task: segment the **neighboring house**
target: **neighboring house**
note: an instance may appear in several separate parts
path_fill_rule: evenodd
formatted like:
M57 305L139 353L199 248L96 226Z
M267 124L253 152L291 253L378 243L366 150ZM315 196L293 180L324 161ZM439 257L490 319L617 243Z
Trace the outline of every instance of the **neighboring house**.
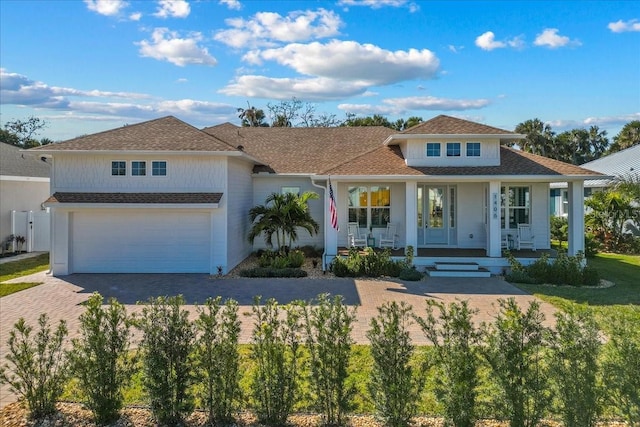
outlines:
M581 165L581 167L591 170L599 172L607 176L607 178L587 181L585 183L584 196L589 197L594 191L601 191L609 187L614 183L616 178L625 178L640 179L640 145L636 145L615 153L611 154ZM558 183L552 183L550 187L550 214L556 216L568 216L568 191L566 182L560 182ZM637 227L632 228L637 230Z
M22 151L19 147L4 143L0 143L0 242L6 242L10 235L21 235L27 239L22 250L30 250L47 251L49 247L49 232L48 215L43 210L43 203L50 195L50 182L51 164L46 158ZM34 214L37 219L37 229L34 229Z
M215 274L219 266L226 273L264 243L258 238L253 246L248 241L250 207L263 203L269 193L316 191L322 198L310 202L310 210L322 228L318 235L308 236L301 232L298 244L325 248L324 266L336 256L339 248L347 246L347 223L356 221L365 234L370 228L376 236L390 221L396 225L399 247L432 248L439 250L473 250L482 254L484 265L496 269L506 265L500 250L504 235L514 233L519 222L533 226L537 249L549 249L549 183L569 181L570 202L578 213L583 211L583 180L601 177L597 172L509 148L500 143L521 139L524 135L448 116L439 116L400 133L384 127L296 128L238 127L228 123L199 130L175 118L167 117L33 149L54 159L52 195L47 204L53 212L51 269L56 276L81 272L200 272ZM569 253L574 254L584 249L583 215L570 217ZM331 181L337 207L339 231L331 227L328 211L328 177ZM426 265L434 260L418 256L415 264Z

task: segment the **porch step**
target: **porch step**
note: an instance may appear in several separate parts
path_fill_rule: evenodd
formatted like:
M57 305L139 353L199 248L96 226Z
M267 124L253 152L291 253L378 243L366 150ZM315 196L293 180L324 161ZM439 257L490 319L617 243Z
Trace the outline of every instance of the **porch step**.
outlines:
M475 268L468 267L470 269L462 269L458 266L451 268L447 268L443 265L431 267L427 267L426 270L427 274L431 277L467 277L486 278L491 277L491 272L487 269L483 267L479 267L476 263ZM451 267L451 263L435 263L438 264L447 264Z
M479 264L472 262L435 262L434 265L436 270L454 270L459 271L477 271L479 268Z

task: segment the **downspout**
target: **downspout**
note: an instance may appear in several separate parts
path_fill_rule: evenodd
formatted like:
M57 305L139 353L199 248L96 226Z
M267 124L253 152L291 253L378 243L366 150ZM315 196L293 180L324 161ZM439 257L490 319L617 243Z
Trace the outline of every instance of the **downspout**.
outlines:
M323 203L324 207L323 216L324 219L323 224L323 236L324 242L323 249L322 262L322 266L323 272L326 272L326 260L327 240L326 213L328 209L326 205L327 201L326 195L327 187L318 184L310 177L311 183L314 187L319 188L323 190Z

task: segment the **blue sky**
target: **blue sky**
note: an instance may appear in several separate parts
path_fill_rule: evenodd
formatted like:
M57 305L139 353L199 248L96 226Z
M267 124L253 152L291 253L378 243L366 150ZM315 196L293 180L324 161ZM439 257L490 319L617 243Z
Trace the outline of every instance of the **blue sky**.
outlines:
M171 114L199 128L229 121L239 125L236 108L250 104L267 111L267 104L298 99L314 105L317 114L334 114L341 120L349 113L364 115L382 114L390 120L419 116L428 119L442 113L509 129L526 120L539 117L557 131L596 125L613 137L627 121L640 120L640 4L636 1L493 1L421 1L387 0L284 1L208 0L115 1L111 0L59 1L1 0L0 5L0 123L36 115L50 124L39 136L62 140Z

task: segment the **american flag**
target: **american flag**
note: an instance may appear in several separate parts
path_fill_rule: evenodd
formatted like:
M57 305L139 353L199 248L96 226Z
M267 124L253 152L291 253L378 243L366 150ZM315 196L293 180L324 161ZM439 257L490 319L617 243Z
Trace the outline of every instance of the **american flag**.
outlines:
M338 231L339 231L339 229L337 217L337 212L335 200L330 178L329 179L329 210L330 214L331 226Z

